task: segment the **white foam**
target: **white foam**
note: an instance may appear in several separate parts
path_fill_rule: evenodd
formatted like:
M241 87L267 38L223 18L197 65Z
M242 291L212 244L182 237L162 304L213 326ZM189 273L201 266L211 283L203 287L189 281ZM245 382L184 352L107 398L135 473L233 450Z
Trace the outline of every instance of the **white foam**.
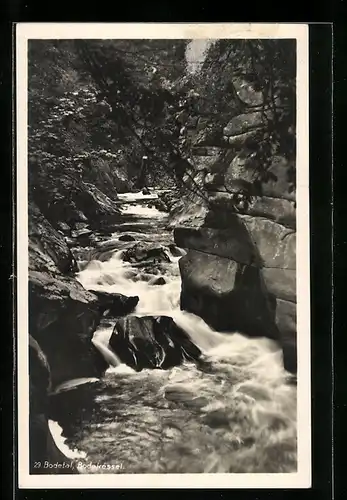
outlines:
M166 212L161 212L154 207L150 207L138 204L130 204L128 205L123 205L122 208L123 213L130 215L134 215L138 216L142 218L163 218L167 216Z
M158 199L158 195L156 193L152 193L148 195L143 194L142 191L138 191L140 192L133 192L118 194L118 199L122 201L128 201L130 202L143 200L143 201L147 200L151 200Z
M56 445L61 452L68 458L73 459L71 460L78 459L85 459L87 456L85 452L75 449L70 449L66 444L66 439L62 435L63 430L57 422L49 419L48 423L50 431Z

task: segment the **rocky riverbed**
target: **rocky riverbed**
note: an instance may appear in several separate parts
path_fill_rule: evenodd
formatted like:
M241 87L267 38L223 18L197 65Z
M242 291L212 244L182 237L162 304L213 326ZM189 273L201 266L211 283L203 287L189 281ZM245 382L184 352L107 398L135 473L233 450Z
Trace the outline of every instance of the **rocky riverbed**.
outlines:
M66 325L59 324L60 332L59 339L54 341L54 330L39 336L51 368L53 383L49 395L48 413L50 429L57 447L74 465L74 471L81 473L230 472L291 472L296 470L296 388L283 366L281 345L263 335L253 337L242 335L236 331L216 331L196 314L181 310L181 279L179 263L187 252L174 244L172 231L168 227L167 214L147 205L151 202L140 196L138 203L130 202L123 207L122 221L111 234L91 232L81 245L71 241L70 246L77 268L71 271L74 277L66 277L70 287L69 299L77 302L82 309L77 315L67 312ZM78 326L80 315L84 317L84 332L94 330L91 343L83 334L68 326L74 317ZM76 337L81 343L75 346Z

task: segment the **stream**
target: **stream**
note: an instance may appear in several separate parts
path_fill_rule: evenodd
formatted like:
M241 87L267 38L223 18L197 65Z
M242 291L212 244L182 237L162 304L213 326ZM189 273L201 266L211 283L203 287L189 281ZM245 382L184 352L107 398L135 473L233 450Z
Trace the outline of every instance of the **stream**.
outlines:
M128 193L118 196L123 202L124 223L107 239L115 242L109 259L104 261L96 259L80 261L77 278L86 289L121 293L128 296L137 295L140 300L133 314L137 316L154 315L169 315L190 337L210 362L208 370L187 362L180 366L165 370L156 369L137 372L122 363L108 345L114 323L102 322L93 337L93 342L108 362L109 367L102 379L81 379L64 383L52 398L50 429L58 446L69 459L76 461L80 473L206 473L231 472L264 473L295 472L297 466L296 386L288 382L288 375L282 367L282 354L278 345L265 338L248 338L236 332L220 333L213 330L199 317L180 310L180 295L181 283L178 262L184 251L173 246L172 232L167 229L167 214L158 211L150 205L153 195ZM142 269L122 260L122 252L139 241L155 243L164 247L170 261L148 269ZM135 241L123 241L118 238L125 234L132 236ZM154 278L164 277L165 284L153 285Z

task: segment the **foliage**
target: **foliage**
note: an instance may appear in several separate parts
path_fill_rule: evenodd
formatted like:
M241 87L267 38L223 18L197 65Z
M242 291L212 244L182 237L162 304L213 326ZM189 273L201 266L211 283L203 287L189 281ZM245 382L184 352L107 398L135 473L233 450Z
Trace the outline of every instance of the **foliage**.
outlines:
M210 49L199 78L199 93L202 107L223 127L237 114L258 111L262 113L264 126L258 130L253 139L251 147L245 148L244 154L252 158L251 163L256 175L254 181L256 186L273 178L273 174L269 171L274 155L281 155L288 159L288 178L291 184L291 189L295 190L295 169L296 143L295 139L296 105L296 48L294 40L269 39L219 40ZM245 83L249 90L246 101L243 98ZM208 97L211 93L212 88L213 101Z
M295 43L291 40L219 40L211 45L198 73L187 74L185 52L188 40L38 40L29 42L29 155L31 183L54 186L68 176L94 183L106 192L111 192L121 181L135 187L151 184L184 186L203 195L201 188L194 181L192 147L199 137L189 138L181 121L182 114L206 120L206 127L201 133L216 145L223 144L223 127L236 115L253 109L262 111L267 126L259 131L250 153L260 182L267 179L273 154L282 154L294 163L295 151ZM239 85L239 81L246 81L251 89L251 100L245 100ZM295 170L291 169L294 184Z

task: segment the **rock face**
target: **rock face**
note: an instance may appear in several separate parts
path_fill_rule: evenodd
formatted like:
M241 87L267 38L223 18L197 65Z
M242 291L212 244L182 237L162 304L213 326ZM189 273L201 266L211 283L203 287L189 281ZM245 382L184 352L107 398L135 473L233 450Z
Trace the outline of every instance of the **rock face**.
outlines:
M72 378L100 376L107 367L97 351L91 342L93 334L100 320L99 302L96 296L86 290L75 279L38 271L31 271L29 281L29 327L31 335L38 341L46 356L50 366L53 387Z
M285 367L292 372L296 369L296 235L294 231L268 219L229 213L229 226L190 228L175 228L174 233L176 244L189 251L179 262L182 279L181 308L200 316L215 329L227 331L239 331L252 336L264 336L279 340L283 348ZM223 223L223 217L215 218Z
M181 364L184 360L195 361L199 359L201 352L197 346L191 341L188 335L175 324L172 318L164 316L150 316L140 317L132 316L117 321L110 339L110 345L114 350L122 361L136 370L141 370L145 368L157 368L166 369Z
M57 269L63 273L68 273L78 270L73 257L63 238L51 225L45 218L34 203L29 203L29 211L28 215L29 225L29 242L31 255L36 254L36 258L30 259L30 264L35 265L39 269L39 256L44 259L48 268L50 261L52 270Z
M181 301L181 308L190 312L197 314L218 331L241 331L249 335L276 338L276 331L274 327L274 314L273 299L266 289L259 268L238 263L233 260L194 250L190 250L180 261L180 270L182 278Z
M38 343L30 336L29 339L29 385L30 389L29 424L30 433L29 456L30 463L29 468L30 474L48 474L61 473L62 468L43 468L46 461L52 464L71 464L71 462L56 446L49 429L47 416L48 412L48 403L49 393L51 389L51 381L49 364ZM73 466L70 468L64 468L64 474L78 473L76 468ZM38 468L37 464L42 464Z
M181 197L171 208L171 226L174 230L175 244L188 252L179 261L182 280L181 299L181 308L201 316L205 321L218 330L236 331L254 336L264 336L277 339L283 350L284 368L296 372L296 221L295 164L290 146L285 154L278 141L271 133L269 124L274 120L269 102L263 102L262 95L241 79L232 82L244 104L234 117L222 126L221 136L209 139L208 144L200 144L198 139L205 135L202 119L193 120L189 113L182 123L188 130L191 142L196 145L191 148L191 156L196 167L193 177L202 189L200 198L189 194ZM256 160L261 140L269 146L265 174L259 178L258 174L261 169ZM290 131L285 137L291 145ZM294 123L287 131L295 128Z
M51 372L51 380L53 387L69 379L82 377L99 376L107 367L100 355L91 342L92 335L101 317L99 300L95 295L89 292L73 277L61 273L74 269L74 259L62 236L56 231L42 215L35 205L31 205L29 213L30 226L29 231L29 330L31 335L40 345L48 361ZM41 239L36 235L41 235Z

